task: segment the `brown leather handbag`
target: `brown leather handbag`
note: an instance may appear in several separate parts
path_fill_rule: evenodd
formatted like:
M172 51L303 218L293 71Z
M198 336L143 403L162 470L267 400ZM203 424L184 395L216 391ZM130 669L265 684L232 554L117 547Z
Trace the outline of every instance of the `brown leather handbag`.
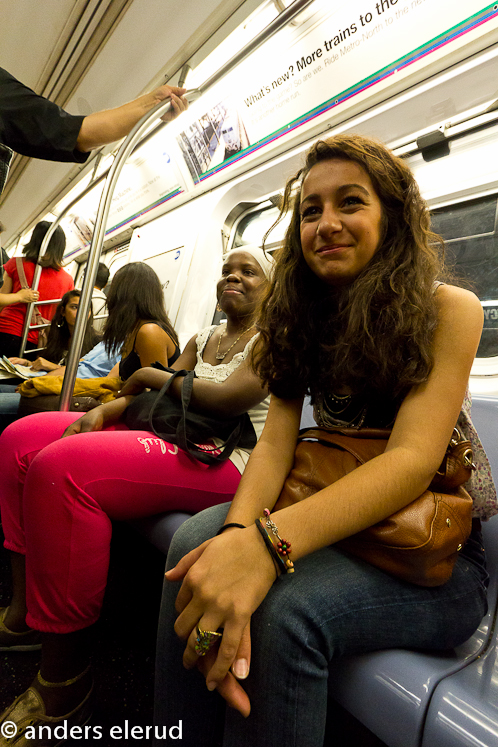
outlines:
M59 410L60 400L60 395L43 395L36 397L29 397L21 396L18 408L18 416L21 417L41 412ZM70 403L69 410L72 411L86 412L93 409L101 404L95 397L79 395L81 396L72 396Z
M379 523L337 543L338 547L401 579L422 586L438 586L449 580L459 552L470 535L472 522L472 499L462 485L470 478L473 467L471 443L462 439L459 431L455 429L444 459L428 490L407 506ZM273 510L278 510L308 497L338 480L359 466L384 452L391 431L384 429L354 429L330 430L316 427L300 432L293 465Z

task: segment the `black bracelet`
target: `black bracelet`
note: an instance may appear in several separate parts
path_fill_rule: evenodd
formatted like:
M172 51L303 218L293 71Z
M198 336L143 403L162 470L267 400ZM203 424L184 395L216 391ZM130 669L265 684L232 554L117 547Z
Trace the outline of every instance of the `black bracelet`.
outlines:
M269 536L267 532L261 523L260 519L256 519L255 523L263 539L274 564L277 572L277 577L282 573L286 572L285 562L280 557Z
M232 522L224 525L219 529L215 536L221 535L226 529L231 528L247 528L246 526L239 523Z

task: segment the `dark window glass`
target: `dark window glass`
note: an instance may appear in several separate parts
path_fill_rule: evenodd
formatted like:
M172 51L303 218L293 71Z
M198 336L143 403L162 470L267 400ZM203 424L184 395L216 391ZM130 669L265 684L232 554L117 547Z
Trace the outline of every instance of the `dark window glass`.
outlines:
M477 354L479 358L498 356L498 267L497 194L445 207L434 211L432 217L433 230L442 235L446 242L447 263L455 269L456 273L469 281L482 302L484 307L484 329Z
M492 233L495 229L495 222L497 197L495 195L446 207L434 212L432 219L434 231L444 236L446 240L477 235L485 233Z

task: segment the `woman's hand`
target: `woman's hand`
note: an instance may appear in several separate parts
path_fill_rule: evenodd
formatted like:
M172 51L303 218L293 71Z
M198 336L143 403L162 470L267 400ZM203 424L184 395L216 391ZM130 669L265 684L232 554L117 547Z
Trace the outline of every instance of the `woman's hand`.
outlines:
M39 292L29 289L21 289L15 294L18 298L18 302L23 303L29 303L37 301L39 298Z
M62 438L76 434L102 430L104 428L118 421L132 400L132 397L122 397L124 398L112 400L91 410L70 425L63 433Z
M58 368L58 365L51 362L44 358L40 356L33 362L31 366L31 370L36 371L42 371L40 370L48 371L52 371Z
M80 418L72 423L63 433L62 438L80 433L84 433L102 430L105 424L105 418L102 410L104 406L100 406L89 411Z
M117 397L123 397L129 395L136 395L141 393L147 388L160 390L166 381L171 377L171 373L150 367L146 367L138 370L131 375L125 382Z
M39 357L33 362L27 359L21 358L12 357L8 359L12 362L11 363L25 366L29 366L33 371L39 371L43 370L48 371L53 371L59 367L55 364L42 357Z
M183 558L176 567L166 574L167 580L176 581L184 579L175 605L180 614L175 624L175 630L179 637L187 641L183 659L185 667L199 666L205 675L208 689L218 689L227 700L246 716L250 705L241 686L234 682L229 672L231 667L240 668L246 676L250 663L250 650L249 625L251 616L265 597L275 579L275 569L271 558L255 526L246 529L227 532L204 543ZM213 631L223 628L223 636L214 661L200 662L195 649L197 624L204 630Z

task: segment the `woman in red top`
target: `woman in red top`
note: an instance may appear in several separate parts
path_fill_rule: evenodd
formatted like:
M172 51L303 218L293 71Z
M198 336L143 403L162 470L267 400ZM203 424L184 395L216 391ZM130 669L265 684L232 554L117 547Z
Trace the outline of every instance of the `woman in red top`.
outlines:
M4 281L0 291L0 302L0 307L4 306L0 312L0 354L10 357L19 355L20 346L26 311L26 304L7 300L7 295L14 300L16 293L22 288L17 269L15 258L11 258L4 266ZM60 298L69 290L74 288L73 278L61 266L66 243L64 231L59 226L51 238L46 253L39 262L42 267L38 288L40 301L56 299L56 303L40 307L40 314L50 321L54 315ZM30 240L23 250L25 257L22 261L27 282L31 287L42 241L51 224L45 220L35 226ZM28 333L27 349L36 348L38 340L38 330L33 330Z

